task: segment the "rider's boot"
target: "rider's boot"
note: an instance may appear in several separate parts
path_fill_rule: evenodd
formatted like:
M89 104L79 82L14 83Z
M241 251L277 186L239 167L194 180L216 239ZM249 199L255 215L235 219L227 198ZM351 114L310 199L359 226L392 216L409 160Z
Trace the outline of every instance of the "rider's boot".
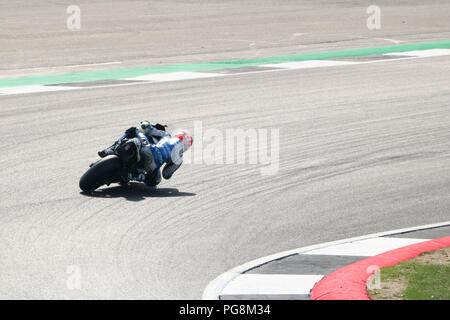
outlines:
M150 173L147 173L146 176L145 181L146 185L150 186L155 187L161 182L161 174L160 169L157 169Z

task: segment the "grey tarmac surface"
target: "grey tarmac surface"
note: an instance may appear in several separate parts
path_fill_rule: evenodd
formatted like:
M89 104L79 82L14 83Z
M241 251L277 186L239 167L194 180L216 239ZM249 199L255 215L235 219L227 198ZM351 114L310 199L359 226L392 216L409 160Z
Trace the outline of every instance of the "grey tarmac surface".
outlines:
M292 248L376 232L448 220L450 204L449 149L450 128L449 56L341 67L253 74L156 84L0 97L0 140L3 151L0 160L0 298L109 298L166 299L199 298L209 281L230 268L259 257ZM164 182L156 192L136 184L127 190L112 186L93 197L80 194L78 180L100 148L107 145L126 128L144 118L167 122L171 127L192 129L194 120L201 120L205 130L209 128L280 128L280 172L275 176L261 176L259 166L190 164L183 166L171 181ZM75 63L92 63L123 59L125 64L151 63L161 58L164 62L190 62L207 57L250 56L254 52L243 44L225 45L202 51L198 44L211 39L188 29L196 26L207 34L220 27L209 19L174 19L160 23L175 24L174 38L143 31L140 38L129 37L130 44L114 40L121 29L133 35L133 23L139 28L139 20L117 20L114 31L107 33L107 26L74 36L83 55L63 45L73 35L64 30L52 34L53 19L40 29L17 22L22 11L13 9L9 3L3 2L1 12L9 17L8 34L2 31L0 50L3 74L19 74L28 68L48 68ZM289 2L274 13L271 2L256 8L253 2L240 8L237 1L225 5L220 13L223 29L239 27L257 40L283 39L275 27L278 23L287 38L302 30L302 24L291 16L282 19L296 2ZM448 13L434 2L427 6L405 1L390 11L394 17L415 16L416 27L402 29L400 22L377 34L409 40L443 39L448 35ZM302 22L315 42L285 47L278 43L261 49L261 55L306 51L322 48L373 46L389 43L374 39L328 42L327 37L344 40L348 33L315 21L311 13L311 22ZM302 2L297 5L319 15L325 14L319 6ZM152 2L169 16L176 3ZM81 289L70 287L74 269L80 271ZM56 2L35 7L50 17ZM360 12L341 1L334 6L343 12ZM223 6L218 2L193 13L206 15L210 6ZM351 25L349 21L330 15L335 22ZM179 8L196 7L196 3L182 2ZM357 32L369 34L363 21ZM122 8L136 8L125 3L113 2ZM175 34L184 39L178 47ZM315 29L323 38L312 35ZM251 10L265 12L256 16Z
M133 0L65 0L43 1L18 0L13 2L0 0L0 78L5 76L54 73L92 69L222 60L227 59L264 57L282 54L392 45L398 42L436 40L450 37L449 24L450 2L439 0L405 0L399 1L379 0L375 3L370 0L282 0L179 0L157 1ZM375 4L381 8L381 30L369 30L366 25L368 7ZM77 31L69 30L65 23L70 15L65 11L69 5L77 5L81 11L81 28Z

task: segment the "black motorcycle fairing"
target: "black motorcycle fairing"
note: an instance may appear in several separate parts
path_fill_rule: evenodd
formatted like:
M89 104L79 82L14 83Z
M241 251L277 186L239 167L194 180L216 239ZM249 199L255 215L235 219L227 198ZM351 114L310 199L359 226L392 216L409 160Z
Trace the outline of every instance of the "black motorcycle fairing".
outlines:
M124 171L134 171L141 159L140 154L140 150L134 140L126 140L121 143L117 146L115 150L115 154L119 157Z

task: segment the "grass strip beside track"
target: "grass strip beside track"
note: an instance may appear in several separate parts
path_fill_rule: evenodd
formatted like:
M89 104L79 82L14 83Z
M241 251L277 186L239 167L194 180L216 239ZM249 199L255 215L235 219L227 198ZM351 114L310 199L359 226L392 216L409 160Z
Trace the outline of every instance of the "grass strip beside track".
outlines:
M381 269L381 288L369 290L369 294L373 299L418 300L450 300L450 248L446 248L439 250L425 253L412 260L406 261L395 266Z

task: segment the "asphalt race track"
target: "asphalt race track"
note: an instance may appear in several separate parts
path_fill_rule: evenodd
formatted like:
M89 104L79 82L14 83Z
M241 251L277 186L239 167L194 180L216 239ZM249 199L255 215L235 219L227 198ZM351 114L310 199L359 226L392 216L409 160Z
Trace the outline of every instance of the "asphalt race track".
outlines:
M393 229L449 220L450 198L450 56L336 67L248 74L218 78L71 91L0 96L0 298L80 299L199 299L208 282L230 268L256 258L292 248ZM125 1L78 1L84 18L80 32L65 29L66 8L70 1L55 1L40 4L0 2L0 79L5 76L178 62L187 63L200 61L386 45L403 42L449 39L449 4L438 1L402 1L394 6L380 0L385 19L381 30L371 31L365 27L367 1L288 1L279 6L276 1L227 1ZM171 128L193 128L194 121L202 121L203 128L280 129L280 172L273 176L262 176L258 165L225 165L187 164L169 181L163 181L156 191L137 184L125 189L112 185L92 195L81 194L77 182L100 148L107 146L125 129L142 119L169 124ZM74 268L80 272L80 288L68 285ZM106 62L114 65L94 65Z

